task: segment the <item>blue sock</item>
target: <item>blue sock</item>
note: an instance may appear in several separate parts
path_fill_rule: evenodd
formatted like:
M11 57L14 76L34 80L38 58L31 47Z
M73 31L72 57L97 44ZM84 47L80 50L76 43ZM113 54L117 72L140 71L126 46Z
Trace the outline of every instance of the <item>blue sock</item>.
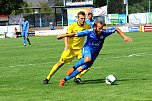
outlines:
M85 64L84 59L85 58L81 58L75 65L73 68L76 69L80 66L84 64Z
M85 64L81 66L83 70L88 68L88 66L89 65Z
M24 36L23 42L25 46L26 44L26 38Z
M65 77L67 78L64 79L68 80L72 78L78 74L80 73L78 72L80 71L76 70L70 75Z
M66 81L74 77L78 74L80 73L77 69L70 75L65 77L64 80ZM83 70L88 68L87 64L85 64L81 66L83 69Z

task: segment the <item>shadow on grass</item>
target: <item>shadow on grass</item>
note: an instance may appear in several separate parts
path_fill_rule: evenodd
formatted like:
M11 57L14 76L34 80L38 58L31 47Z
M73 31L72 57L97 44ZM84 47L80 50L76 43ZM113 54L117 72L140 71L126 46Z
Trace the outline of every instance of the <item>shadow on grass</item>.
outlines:
M105 83L105 79L96 79L94 80L83 80L83 83L80 84L94 84L101 83ZM115 80L117 81L113 84L111 85L119 85L118 82L129 81L136 81L143 80L141 81L148 80L150 79L140 78L136 79L132 78L130 79L125 79Z
M84 82L80 84L94 84L101 83L105 83L105 79L97 79L93 80L85 80L81 81Z
M81 81L84 83L80 83L80 86L82 84L94 84L101 83L105 83L105 79L96 79L92 80L85 80ZM119 85L118 82L129 81L134 81L139 80L137 81L142 80L148 80L150 79L140 78L136 79L132 78L130 79L125 79L115 80L117 81L113 84L111 85ZM45 85L56 84L56 82L54 83L55 82L50 82L47 84L42 84ZM79 83L77 83L78 84L79 86Z
M80 84L94 84L101 83L105 83L105 79L97 79L93 80L85 80L81 81L84 82ZM119 85L117 83L113 83L115 84L111 84L114 85Z

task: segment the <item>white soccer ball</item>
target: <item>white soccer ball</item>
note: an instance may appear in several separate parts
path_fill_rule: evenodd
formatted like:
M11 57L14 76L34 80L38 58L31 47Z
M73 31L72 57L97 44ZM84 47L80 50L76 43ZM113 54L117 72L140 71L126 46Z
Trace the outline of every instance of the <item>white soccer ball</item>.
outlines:
M105 79L106 84L110 84L111 85L115 83L116 79L117 78L113 75L109 75L106 77L106 81Z

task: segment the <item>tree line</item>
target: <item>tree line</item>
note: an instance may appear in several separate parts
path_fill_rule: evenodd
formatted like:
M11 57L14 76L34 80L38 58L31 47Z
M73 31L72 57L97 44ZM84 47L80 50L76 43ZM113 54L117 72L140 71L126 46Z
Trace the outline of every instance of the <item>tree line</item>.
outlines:
M125 13L126 11L126 6L124 4L124 0L94 0L94 3L95 7L101 7L105 5L108 5L108 12L109 14L120 13ZM148 5L149 1L148 3L149 0L128 0L128 11L130 14L133 13L141 13L148 12L149 7L148 9L148 7L149 3ZM152 1L150 0L151 2L150 1L151 5L150 3L151 6L150 11L152 11Z
M0 0L0 13L9 14L18 14L22 13L22 11L18 9L20 8L27 7L32 7L32 4L28 3L23 0ZM125 13L126 9L124 4L124 0L94 0L93 2L95 7L101 7L107 5L108 5L108 12L109 14L120 13ZM130 14L133 13L141 13L148 12L148 0L128 0L128 8L129 8L128 10ZM41 12L43 13L47 12L48 13L52 13L52 11L49 6L47 2L40 2L39 7L42 7ZM54 6L61 6L65 5L63 3L64 0L54 0ZM27 12L31 13L32 11L30 9L26 9L25 13L26 12ZM152 2L151 0L151 4L150 4L152 7ZM152 8L151 6L150 10L152 10Z

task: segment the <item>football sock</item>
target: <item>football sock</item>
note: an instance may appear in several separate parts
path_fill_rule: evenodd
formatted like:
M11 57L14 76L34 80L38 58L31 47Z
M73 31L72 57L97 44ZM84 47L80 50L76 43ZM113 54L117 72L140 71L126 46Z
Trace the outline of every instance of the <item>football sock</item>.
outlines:
M85 64L84 59L85 58L81 58L75 65L73 68L76 69L80 66L84 64Z
M79 72L80 71L76 70L70 75L68 77L67 75L65 79L66 81L77 75Z
M69 75L76 69L74 68L69 68L67 72L67 75Z
M48 76L47 77L47 78L49 81L52 76L59 68L56 63L51 70Z
M79 78L87 72L88 72L89 68L84 70L75 77L78 78Z
M26 38L24 36L23 42L25 46L26 44Z
M27 40L29 44L30 46L31 44L29 38L27 38Z

